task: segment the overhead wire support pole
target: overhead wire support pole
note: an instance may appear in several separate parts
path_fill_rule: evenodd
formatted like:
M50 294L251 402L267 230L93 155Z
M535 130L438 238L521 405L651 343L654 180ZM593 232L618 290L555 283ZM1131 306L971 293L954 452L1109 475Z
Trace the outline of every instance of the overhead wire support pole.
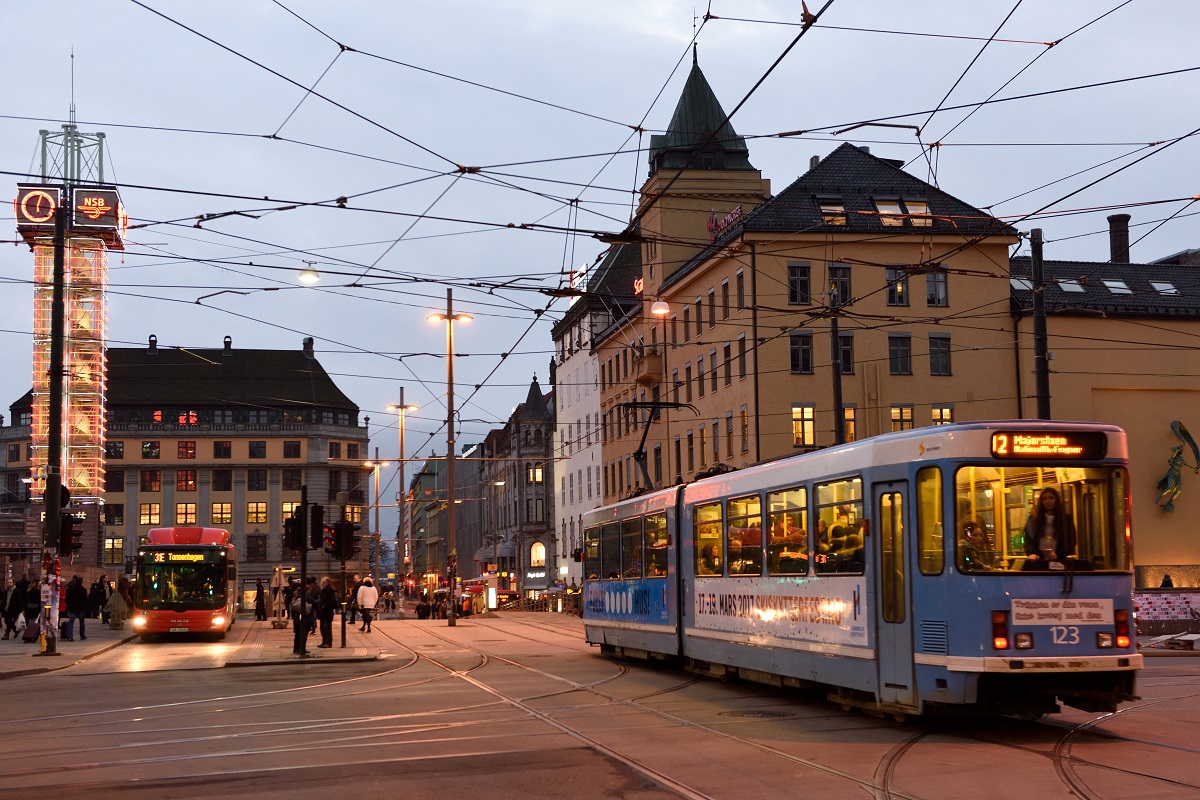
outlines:
M1042 245L1042 229L1036 228L1031 230L1031 274L1033 298L1033 317L1036 412L1037 419L1051 419L1050 396L1048 339L1045 308L1045 284Z

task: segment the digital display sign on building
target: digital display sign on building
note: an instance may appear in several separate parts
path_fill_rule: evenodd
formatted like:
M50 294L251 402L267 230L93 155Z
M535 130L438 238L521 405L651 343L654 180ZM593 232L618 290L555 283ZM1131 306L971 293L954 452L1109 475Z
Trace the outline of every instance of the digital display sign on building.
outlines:
M1102 431L1006 431L993 433L991 448L993 457L1000 459L1102 459L1107 453L1107 435Z
M63 188L40 184L19 184L14 204L17 229L29 244L53 236L56 210L64 203L70 203L70 213L66 227L66 236L91 236L101 239L111 249L123 249L123 241L128 225L128 218L116 189L76 187L64 195Z

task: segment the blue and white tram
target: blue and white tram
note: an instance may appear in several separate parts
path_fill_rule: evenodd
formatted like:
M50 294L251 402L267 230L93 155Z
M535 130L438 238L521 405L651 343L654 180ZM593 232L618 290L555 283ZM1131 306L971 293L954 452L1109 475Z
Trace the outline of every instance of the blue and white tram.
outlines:
M791 686L826 686L836 702L899 715L967 712L1041 714L1059 711L1059 702L1088 711L1114 710L1119 702L1135 698L1136 671L1143 665L1134 640L1127 453L1124 431L1108 425L1023 420L956 424L895 433L796 456L637 497L590 513L584 519L584 623L587 639L610 655L678 660L691 669ZM1061 502L1059 515L1034 516L1040 503L1052 507Z

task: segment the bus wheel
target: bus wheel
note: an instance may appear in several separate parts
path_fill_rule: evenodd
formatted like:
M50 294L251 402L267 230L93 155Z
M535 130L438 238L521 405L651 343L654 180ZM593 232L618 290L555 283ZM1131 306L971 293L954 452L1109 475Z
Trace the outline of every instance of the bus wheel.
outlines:
M148 633L144 633L140 635L142 643L148 643L154 641L154 634Z
M226 631L221 631L213 634L212 635L215 641L223 641L226 637Z

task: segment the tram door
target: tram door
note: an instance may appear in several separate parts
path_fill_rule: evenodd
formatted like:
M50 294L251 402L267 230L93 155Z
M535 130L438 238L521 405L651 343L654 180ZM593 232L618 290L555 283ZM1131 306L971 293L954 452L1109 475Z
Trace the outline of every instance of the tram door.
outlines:
M912 630L910 618L910 580L904 533L904 524L908 493L908 481L892 481L873 485L873 500L876 537L879 549L876 562L880 568L875 571L878 642L880 701L908 705L916 704Z

